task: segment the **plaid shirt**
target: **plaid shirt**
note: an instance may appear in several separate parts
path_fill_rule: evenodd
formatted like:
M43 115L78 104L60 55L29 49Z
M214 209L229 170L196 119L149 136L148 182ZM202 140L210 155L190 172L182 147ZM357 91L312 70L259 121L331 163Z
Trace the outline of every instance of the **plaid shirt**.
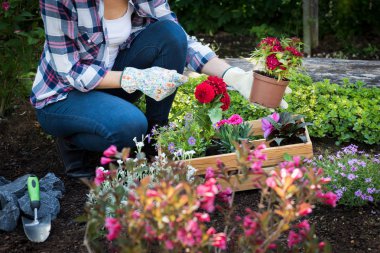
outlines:
M103 25L104 7L103 0L40 0L41 15L44 23L46 40L33 86L30 100L34 107L41 108L49 104L66 98L68 92L74 89L87 92L95 88L100 82L108 70L106 67L108 63L108 51L107 30L103 31ZM128 0L134 7L134 12L132 16L132 29L130 37L121 45L120 49L128 48L135 37L150 24L158 20L171 20L178 22L176 16L170 9L166 0ZM216 55L210 48L201 44L193 37L188 36L187 67L200 73L202 66Z

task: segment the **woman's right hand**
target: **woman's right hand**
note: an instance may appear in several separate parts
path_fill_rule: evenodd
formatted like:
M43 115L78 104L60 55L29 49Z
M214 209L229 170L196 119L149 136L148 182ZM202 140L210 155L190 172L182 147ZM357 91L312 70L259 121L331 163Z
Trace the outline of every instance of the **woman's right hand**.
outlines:
M160 101L175 92L176 88L188 81L187 77L178 73L174 70L170 70L159 67L153 67L146 69L139 69L131 67L126 67L122 73L121 79L120 83L122 88L128 93L132 93L139 89L142 92L146 95L156 100L156 101Z

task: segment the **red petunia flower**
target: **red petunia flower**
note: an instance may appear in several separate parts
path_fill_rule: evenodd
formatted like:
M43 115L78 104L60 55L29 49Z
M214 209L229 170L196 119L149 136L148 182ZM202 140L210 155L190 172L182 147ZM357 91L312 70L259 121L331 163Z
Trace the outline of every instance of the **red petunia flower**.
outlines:
M223 79L216 76L209 76L206 81L208 83L212 86L213 86L215 94L216 95L224 94L227 90L226 88L226 84L223 80Z
M267 67L269 70L273 70L277 68L277 67L281 65L281 64L278 60L276 56L274 54L267 56L266 63Z
M228 92L224 93L220 100L221 103L222 101L223 105L221 107L222 110L224 111L228 109L230 105L230 101L231 102L229 94L227 93Z
M213 86L212 86L208 83L206 81L201 83L195 88L195 96L198 101L205 104L209 103L215 98L215 94Z
M286 47L286 50L290 52L294 55L300 57L302 56L302 53L297 50L296 48L292 47Z
M280 45L274 45L271 50L271 52L280 52L284 51L283 47Z

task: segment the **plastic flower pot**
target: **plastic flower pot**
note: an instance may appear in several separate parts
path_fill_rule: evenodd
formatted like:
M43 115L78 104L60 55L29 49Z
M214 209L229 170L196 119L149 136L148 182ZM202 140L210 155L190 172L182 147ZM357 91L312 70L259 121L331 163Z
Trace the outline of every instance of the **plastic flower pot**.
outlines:
M250 96L250 101L261 105L265 107L272 108L277 108L280 104L285 92L285 90L289 83L289 81L278 80L261 74L258 72L253 72L254 79Z

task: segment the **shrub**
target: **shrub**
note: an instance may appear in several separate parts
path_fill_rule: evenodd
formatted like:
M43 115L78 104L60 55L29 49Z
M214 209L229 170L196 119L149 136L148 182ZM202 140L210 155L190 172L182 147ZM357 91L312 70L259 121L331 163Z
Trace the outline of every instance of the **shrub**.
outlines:
M11 106L12 102L15 98L27 96L30 89L38 57L35 53L35 47L40 44L44 35L43 29L39 27L41 23L37 15L38 3L33 1L9 0L2 2L2 6L0 9L0 47L2 63L0 67L0 117L4 116L6 112Z
M344 148L335 155L330 155L320 156L312 161L315 166L322 167L327 175L332 179L331 183L326 186L337 194L339 204L351 206L359 206L380 201L380 180L379 176L380 170L380 154L371 155L357 149L358 147L354 145L351 145Z
M108 247L111 252L178 252L217 252L227 249L228 241L232 240L232 234L238 237L238 252L331 252L325 241L320 243L314 233L314 229L305 218L310 214L315 203L320 202L335 207L336 195L330 192L324 192L324 186L329 180L323 177L322 171L302 164L299 156L281 164L269 173L260 168L267 156L260 151L266 148L264 144L258 146L256 150L251 150L245 141L238 149L240 168L246 181L251 174L257 178L250 183L261 188L261 198L258 211L247 210L244 217L232 217L232 213L237 182L221 162L217 167L208 169L204 180L190 182L184 176L188 169L181 163L174 163L170 169L163 169L168 165L157 163L159 170L153 181L149 176L140 181L134 180L130 186L128 175L119 171L134 171L136 167L146 163L145 159L130 159L126 150L120 153L112 146L104 152L108 162L117 160L118 166L111 164L109 172L99 168L90 194L91 198L87 205L87 225L85 243L89 249L99 250L99 237L106 237L109 243ZM218 232L207 224L212 221L209 213L219 212L226 217L224 232ZM288 234L287 250L280 242L280 237ZM223 188L217 180L224 180L229 187Z

